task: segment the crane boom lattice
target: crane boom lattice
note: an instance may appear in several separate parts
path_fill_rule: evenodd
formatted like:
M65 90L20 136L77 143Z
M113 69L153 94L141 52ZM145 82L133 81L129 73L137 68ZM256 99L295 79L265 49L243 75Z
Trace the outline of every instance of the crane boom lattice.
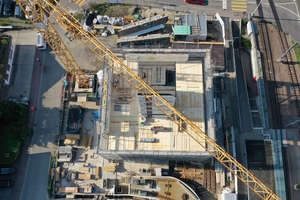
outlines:
M235 175L250 188L261 198L267 200L278 200L282 199L263 183L213 140L209 137L197 126L174 107L154 90L134 72L108 48L103 44L92 34L84 30L81 24L61 5L56 0L52 0L54 4L47 0L32 0L37 6L45 11L45 13L51 17L49 21L54 20L69 34L75 39L80 40L85 45L107 64L113 70L123 78L142 95L150 101L191 137L203 148L207 151L217 160L226 167L229 171ZM33 20L42 23L43 17L38 17ZM19 4L21 0L16 0ZM26 0L27 4L31 0ZM39 15L39 13L34 13L35 15ZM184 123L187 126L183 126Z
M47 16L49 15L43 7L39 6L36 2L32 1L21 1L17 0L18 3L24 12L27 17L36 25L36 27L51 48L59 58L66 70L67 71L74 76L75 80L79 83L80 88L88 88L88 79L86 75L83 71L79 66L73 56L68 49L63 41L60 37L52 23L50 23Z

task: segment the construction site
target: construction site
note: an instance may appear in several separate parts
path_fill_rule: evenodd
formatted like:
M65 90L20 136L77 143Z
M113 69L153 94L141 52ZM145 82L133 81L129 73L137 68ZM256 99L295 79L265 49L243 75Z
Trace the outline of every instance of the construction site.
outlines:
M57 197L65 195L70 198L82 195L114 195L111 190L129 183L133 186L134 176L163 176L170 175L180 178L192 178L205 187L201 191L212 191L211 198L216 194L216 176L209 161L212 157L204 148L200 149L198 143L183 132L187 127L185 121L181 121L179 126L171 120L158 108L141 93L134 88L117 73L111 70L108 65L104 64L103 68L96 73L90 72L87 83L82 76L76 77L68 73L65 80L63 89L64 105L63 111L62 131L58 141L58 165L55 170L55 184L54 191ZM139 20L133 18L119 29L114 26L116 32L119 36L116 47L111 46L124 63L173 106L190 119L202 130L207 129L210 137L215 139L215 125L213 117L207 124L205 113L214 113L213 106L204 107L205 104L209 105L214 98L213 83L213 76L217 74L219 69L224 69L224 58L220 55L224 50L223 43L219 35L221 31L217 20L212 20L212 16L191 14L174 16L174 20L170 21L167 17L157 15L151 18ZM176 164L176 173L168 161L195 161L199 164L206 161L205 168L197 165L193 167L197 172L180 168L180 163ZM169 27L175 24L176 33L173 38L171 32L159 33L167 22ZM96 35L103 34L109 25L94 25ZM168 191L157 191L160 198L164 197L178 196L178 194ZM175 180L164 180L151 177L151 181L160 184L167 184ZM185 194L184 190L181 195L183 199L194 196L198 200L201 192L194 194ZM192 32L183 32L183 26L192 27ZM126 162L142 162L134 167ZM166 46L160 49L160 54L152 53L159 47ZM207 27L219 31L207 33ZM189 41L202 41L204 44L194 43L185 43ZM96 17L101 21L109 21L104 17ZM180 39L182 35L186 37L176 43L174 41ZM199 16L201 20L200 24L196 20ZM202 25L202 33L197 32ZM143 48L153 52L146 53ZM214 37L207 40L207 35ZM130 49L120 49L128 46ZM178 186L176 190L182 190ZM214 59L214 63L209 62ZM105 158L100 162L100 158Z
M147 18L140 18L135 15L119 17L98 15L90 11L80 22L57 2L56 6L46 0L42 3L36 0L34 5L27 2L17 1L27 15L31 15L32 22L38 24L37 28L64 66L66 72L62 87L61 122L57 139L56 164L51 168L52 193L55 198L142 199L193 199L197 200L202 199L238 199L238 182L252 189L251 195L265 199L281 199L276 193L286 189L275 181L285 177L281 168L274 176L273 170L277 159L274 155L277 150L270 141L277 134L271 130L260 135L269 137L258 141L249 139L242 145L245 151L247 169L235 159L239 147L234 145L234 130L229 133L235 122L232 116L229 122L228 103L232 98L235 74L229 74L226 68L227 51L234 49L232 30L224 25L224 19L217 13L211 17L205 14L169 12L167 16L158 12ZM76 62L76 58L64 43L81 43L88 52L100 60L94 70L85 70ZM263 94L259 93L261 99L257 100L257 111L261 121L267 119L264 107ZM254 76L261 71L254 65L252 77L260 77L255 81L260 82L261 75ZM65 31L63 40L57 31L58 27ZM272 128L267 121L261 123L264 128ZM259 181L266 175L272 179L268 181ZM258 169L265 168L268 173L261 173Z
M158 177L163 175L172 175L169 171L169 161L197 161L198 163L207 162L205 169L194 166L199 172L188 171L183 169L172 173L179 178L195 177L199 185L209 185L209 190L213 192L212 197L216 194L215 173L210 173L211 166L209 161L212 156L203 148L199 150L199 144L183 132L187 127L184 121L180 121L180 127L171 120L158 108L151 101L152 97L149 95L150 100L124 80L119 74L111 70L109 66L104 64L103 69L97 72L97 78L95 82L93 92L81 91L71 86L76 84L68 77L65 86L65 121L70 123L70 118L77 131L71 133L66 122L62 127L63 131L60 140L64 145L60 143L58 162L63 164L56 168L56 180L56 193L61 195L90 194L92 190L82 189L87 185L91 188L104 188L96 190L92 193L100 196L103 192L112 195L109 191L113 188L124 191L124 184L130 184L132 189L135 176L150 176L154 174ZM213 37L221 42L206 42L206 35L197 34L197 27L195 23L192 34L179 32L175 36L185 34L193 40L204 41L203 45L187 44L197 48L178 48L172 45L187 45L184 40L179 44L174 44L170 33L161 34L152 28L169 22L167 17L156 16L152 18L132 22L118 30L120 37L117 41L117 45L121 47L129 46L129 49L113 49L128 67L167 101L191 120L195 124L203 130L207 129L210 137L215 139L215 127L214 119L209 119L210 123L206 123L205 112L214 113L213 106L203 107L214 99L213 82L213 76L217 74L218 70L224 68L223 57L213 57L224 50L222 39ZM195 21L196 14L175 16L175 23L187 23L187 21ZM168 198L173 198L180 195L172 192L157 192L159 199ZM152 177L146 178L157 184L166 184L175 180L166 180L167 176L163 180ZM171 48L160 49L160 54L143 52L140 47L150 51L155 51L155 47L164 46ZM146 163L135 169L125 162L137 162ZM79 105L76 110L82 109L85 111L70 114L75 105ZM201 25L206 28L206 16L202 15ZM183 199L192 198L193 194L186 194L182 191ZM145 24L149 24L147 30L140 30ZM99 163L100 155L104 160L105 165ZM72 181L82 186L73 187ZM74 162L73 166L69 166L66 162ZM147 36L138 36L155 31ZM78 113L83 113L81 121ZM149 167L150 163L158 167ZM218 21L213 24L218 28ZM212 53L212 48L218 51ZM211 64L209 60L216 60ZM198 199L199 192L194 199ZM64 159L67 153L68 160ZM176 169L180 169L179 163ZM96 97L93 102L92 96ZM134 190L142 189L138 187Z

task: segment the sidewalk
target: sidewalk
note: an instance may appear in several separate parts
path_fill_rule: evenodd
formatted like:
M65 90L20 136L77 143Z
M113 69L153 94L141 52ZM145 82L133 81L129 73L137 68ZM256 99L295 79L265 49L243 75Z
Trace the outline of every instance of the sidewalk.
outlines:
M35 39L36 31L30 30L26 30L21 32L13 31L6 33L12 36L12 42L16 44L16 49L14 61L13 66L14 67L12 76L11 85L5 86L2 94L4 98L9 99L15 99L19 100L23 97L29 97L31 101L30 103L35 101L34 97L34 93L32 91L32 84L38 81L34 77L38 78L39 77L34 70L37 66L34 66L35 52ZM6 196L7 198L10 196L12 200L19 200L18 194L19 195L23 184L26 167L29 155L27 150L30 145L31 141L31 137L26 137L20 149L20 153L13 165L17 169L17 173L12 177L14 184L12 188L11 194ZM29 121L34 121L35 113L29 109L28 109L29 115Z

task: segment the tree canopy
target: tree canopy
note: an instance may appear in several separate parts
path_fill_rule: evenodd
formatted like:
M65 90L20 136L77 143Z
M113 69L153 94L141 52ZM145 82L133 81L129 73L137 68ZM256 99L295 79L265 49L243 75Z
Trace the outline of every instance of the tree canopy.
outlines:
M14 102L9 100L0 99L0 137L1 135L0 144L0 164L5 164L13 161L19 153L19 149L24 137L28 133L27 121L28 109L26 105L20 104L18 102Z

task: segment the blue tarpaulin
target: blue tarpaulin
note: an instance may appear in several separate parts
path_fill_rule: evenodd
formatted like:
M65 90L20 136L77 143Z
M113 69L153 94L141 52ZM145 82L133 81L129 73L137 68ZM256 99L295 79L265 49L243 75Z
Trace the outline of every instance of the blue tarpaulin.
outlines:
M94 120L99 120L101 112L99 111L101 110L96 110L98 111L94 111Z

